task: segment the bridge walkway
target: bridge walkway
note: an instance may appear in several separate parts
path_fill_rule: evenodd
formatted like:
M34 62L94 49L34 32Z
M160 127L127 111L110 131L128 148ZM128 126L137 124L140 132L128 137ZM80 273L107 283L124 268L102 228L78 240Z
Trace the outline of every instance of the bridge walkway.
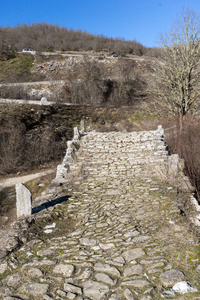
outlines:
M65 206L65 214L75 220L75 224L71 230L65 232L56 224L52 234L47 232L45 238L32 240L16 252L13 258L4 263L7 267L0 289L1 299L12 299L2 297L3 293L13 297L22 297L17 299L51 299L95 299L123 300L178 299L200 299L199 280L199 248L197 239L189 228L186 218L180 214L177 204L177 188L166 182L166 175L165 171L168 155L159 130L146 132L115 132L101 133L93 131L83 137L77 159L77 164L82 166L81 171L74 180L73 187L67 187L64 194L71 194ZM171 289L179 282L187 282L188 293L181 294Z

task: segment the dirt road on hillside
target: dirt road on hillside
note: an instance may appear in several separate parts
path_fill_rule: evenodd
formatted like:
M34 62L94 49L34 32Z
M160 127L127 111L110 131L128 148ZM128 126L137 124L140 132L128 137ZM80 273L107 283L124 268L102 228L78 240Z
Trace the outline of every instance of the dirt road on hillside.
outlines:
M22 176L12 177L7 179L1 180L0 181L0 190L6 187L10 187L15 185L16 184L20 182L24 183L35 179L37 178L51 174L55 172L55 169L49 169L44 171L32 174Z

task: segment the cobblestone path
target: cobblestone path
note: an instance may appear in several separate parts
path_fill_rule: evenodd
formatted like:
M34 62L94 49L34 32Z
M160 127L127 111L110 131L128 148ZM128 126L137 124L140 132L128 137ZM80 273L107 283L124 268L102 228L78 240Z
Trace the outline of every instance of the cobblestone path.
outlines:
M82 173L85 180L78 178L72 190L68 186L71 196L65 205L66 214L76 220L73 230L65 234L59 230L59 224L55 224L55 235L46 233L42 239L34 239L3 261L0 266L0 271L2 275L0 294L1 299L80 299L140 300L161 299L200 299L199 286L199 248L196 238L190 230L185 217L181 215L176 203L176 189L165 182L160 178L155 179L155 170L167 160L167 153L158 131L151 132L139 132L121 133L117 132L103 133L91 132L82 138L81 147L79 151L77 165L83 164ZM189 291L185 294L180 294L175 289L175 284L184 281Z

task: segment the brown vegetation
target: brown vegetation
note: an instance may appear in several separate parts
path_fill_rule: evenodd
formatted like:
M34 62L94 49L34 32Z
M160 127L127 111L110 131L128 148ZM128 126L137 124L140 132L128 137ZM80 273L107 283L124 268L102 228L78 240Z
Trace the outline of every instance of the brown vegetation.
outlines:
M200 125L200 119L194 118L189 117L184 120L182 130L178 126L169 131L171 132L167 136L167 142L172 153L177 153L180 157L184 159L185 163L185 168L184 170L186 174L190 179L193 186L195 187L198 200L200 201L200 143L199 145L200 137L200 133L199 129Z
M116 106L127 105L133 105L137 102L145 100L147 92L146 92L148 83L147 78L143 75L146 73L150 73L146 62L143 62L142 71L135 61L131 60L120 59L109 64L96 60L85 58L82 62L74 64L75 65L66 71L65 79L66 83L62 87L53 89L52 94L48 94L48 100L58 102L62 101L83 105L87 104L92 105L112 105ZM0 97L13 99L40 100L41 96L40 90L38 88L38 93L32 94L30 92L30 87L25 86L11 85L13 86L2 85L0 88Z
M169 114L177 115L179 118L181 124L185 116L190 112L195 111L196 106L199 101L200 91L200 86L199 82L200 76L199 72L200 56L200 17L194 11L187 9L182 12L181 18L175 21L171 30L167 33L161 36L160 40L162 48L162 59L157 60L155 65L156 71L152 83L154 83L154 89L156 93L155 101L160 103L163 111L164 110Z
M47 163L61 159L65 152L66 148L66 141L72 138L73 130L73 126L80 122L82 112L69 107L63 109L58 106L56 107L45 107L35 106L32 108L29 106L18 106L20 105L5 106L1 105L0 116L0 174L14 173L25 170L43 166Z
M23 86L14 86L16 85L11 86L7 86L5 85L0 87L0 97L4 99L19 99L30 100L30 96L26 90Z
M69 29L55 25L51 25L46 23L40 23L29 25L25 24L14 27L0 27L0 52L3 53L10 51L22 51L23 48L32 48L37 51L45 51L50 52L58 50L61 51L77 51L81 50L87 51L91 50L98 51L106 50L112 53L123 54L148 55L157 55L160 50L147 48L134 40L132 41L126 41L123 39L119 39L107 38L102 35L98 36L86 33L85 31Z
M146 93L146 89L147 83L137 69L134 62L125 62L121 61L109 70L102 62L91 61L85 60L84 62L78 65L69 72L66 81L64 98L74 104L106 105L112 105L116 106L127 105L134 105L138 101L144 100Z

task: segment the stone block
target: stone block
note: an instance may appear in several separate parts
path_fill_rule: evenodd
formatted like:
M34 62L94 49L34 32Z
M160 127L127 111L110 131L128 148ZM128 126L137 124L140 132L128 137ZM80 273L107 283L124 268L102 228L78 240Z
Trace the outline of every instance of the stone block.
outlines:
M157 131L161 134L159 135L164 136L164 128L163 130L162 125L159 125Z
M175 177L177 176L179 172L180 160L178 154L174 154L168 157L168 172L169 176L173 176Z
M27 216L31 215L32 211L32 197L31 193L26 186L22 183L17 183L15 187L16 191L16 203L17 213L17 217L26 216Z
M63 178L65 178L67 174L69 171L69 166L66 164L61 164L57 166L56 179Z
M165 272L160 275L160 279L162 284L167 287L171 287L177 283L184 280L186 278L184 273L181 271L177 269L172 269L170 270Z
M67 148L73 148L73 142L71 141L67 141Z
M78 127L74 127L73 131L74 129L74 137L77 136L79 140L80 138L80 133Z
M42 97L40 101L40 104L43 105L49 105L49 103L46 97Z
M80 123L80 130L82 133L86 131L86 129L85 120L82 119Z

